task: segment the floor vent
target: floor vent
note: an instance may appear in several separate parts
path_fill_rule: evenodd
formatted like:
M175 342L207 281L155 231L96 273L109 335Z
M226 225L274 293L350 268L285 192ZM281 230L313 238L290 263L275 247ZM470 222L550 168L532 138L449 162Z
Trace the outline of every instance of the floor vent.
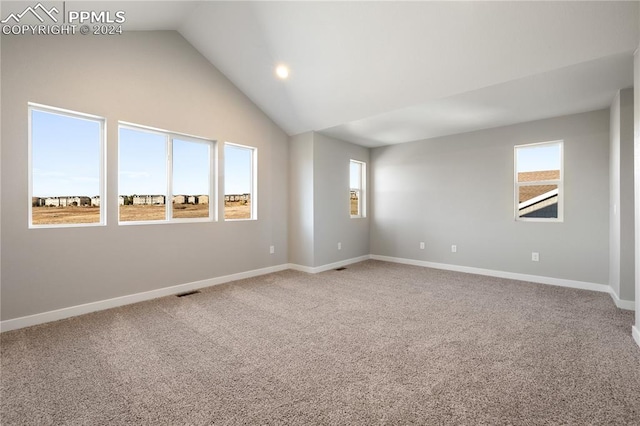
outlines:
M334 270L338 271L342 271L348 269L345 267L340 267Z
M180 293L175 296L179 297L191 296L190 295L201 293L199 292L201 291L196 290L192 290L194 291L183 292L185 293Z

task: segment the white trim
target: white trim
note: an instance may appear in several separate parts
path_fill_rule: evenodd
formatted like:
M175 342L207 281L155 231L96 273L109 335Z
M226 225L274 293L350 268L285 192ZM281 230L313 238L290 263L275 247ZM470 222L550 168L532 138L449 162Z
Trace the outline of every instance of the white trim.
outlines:
M168 134L165 134L165 150L166 184L165 191L166 189L165 202L165 222L171 222L173 217L173 205L174 207L173 198L173 182L174 178L173 173L174 152L173 147L173 137ZM210 175L211 163L209 166L209 177ZM119 171L118 174L120 176Z
M3 321L0 322L0 332L9 331L112 308L168 296L191 290L209 287L234 281L264 275L289 269L307 273L316 274L370 259L403 264L475 274L543 284L609 293L617 307L621 309L634 310L634 301L620 300L609 285L516 273L472 267L377 255L365 255L316 267L312 267L295 264L284 264L203 280L163 288L65 308ZM634 325L633 330L634 338L640 347L640 331Z
M502 271L455 265L430 262L411 259L398 258L378 255L371 255L371 259L418 266L468 273L529 282L559 286L609 293L611 292L610 285L579 281L532 275Z
M616 306L621 309L634 311L635 309L635 301L633 300L624 300L620 299L618 295L615 292L611 286L609 292Z
M118 197L125 194L120 194L121 180L120 168L121 164L121 130L126 130L163 136L164 140L166 180L165 194L156 194L165 196L165 219L135 221L137 220L120 221L120 206L118 202L118 225L128 226L132 225L167 224L201 222L214 222L218 220L212 205L217 188L217 150L217 140L154 128L147 126L118 121ZM173 187L174 172L173 167L173 144L176 139L182 142L203 144L208 147L209 158L208 179L209 191L207 195L209 199L208 210L208 217L178 218L173 217L174 210L173 197L182 194L174 194Z
M232 142L224 141L223 152L227 145L235 148L247 150L251 152L250 177L250 191L249 189L250 198L251 218L229 219L226 218L223 211L223 221L227 222L242 221L256 221L258 218L258 200L258 148L252 146L239 144ZM223 161L225 162L223 171L226 180L226 156ZM225 190L223 190L223 210L224 208L224 198L227 195Z
M180 139L181 138L190 138L198 140L202 142L216 142L216 139L210 139L206 137L189 134L187 133L177 132L160 128L129 122L118 120L118 128L122 127L127 128L134 130L139 130L146 131L162 135L169 134L172 136L176 136Z
M634 326L632 328L632 335L634 339L638 346L640 346L640 330L638 327Z
M366 162L354 159L350 159L349 166L349 182L350 192L357 191L358 193L358 215L352 215L350 214L350 218L366 218L367 214L366 207L366 185L367 177L366 166ZM360 185L356 188L351 188L351 164L357 164L360 168L360 177L359 181ZM350 194L349 192L349 199L348 210L350 213L351 209Z
M294 264L289 264L289 269L290 269L301 272L310 273L310 274L315 273L320 271L314 271L314 268L312 267L302 265Z
M551 222L560 223L564 222L564 140L558 140L518 145L514 145L514 210L515 220L523 222ZM539 181L518 182L518 150L523 149L542 146L546 145L558 145L560 149L560 172L559 179ZM557 218L552 218L524 217L520 216L519 189L522 186L535 186L538 185L557 185L558 196L557 209Z
M28 156L28 229L44 229L85 227L107 226L107 213L106 209L107 199L107 181L106 177L107 161L107 122L105 117L85 113L31 102L27 102L28 124L28 144L27 142ZM32 132L34 111L75 119L96 122L99 126L99 152L100 156L99 161L99 177L98 196L100 200L99 211L99 221L86 223L71 223L33 224L33 149L33 136ZM86 194L85 196L93 197L93 195ZM68 194L71 198L74 194ZM75 194L78 196L82 196L82 194Z
M168 220L164 219L151 220L139 221L126 221L117 223L120 226L126 226L149 225L173 225L177 223L200 223L215 222L210 217L208 218L200 217L202 218L180 218Z
M217 285L233 281L264 275L289 269L289 264L278 265L224 276L207 279L153 290L80 305L60 309L3 321L0 322L0 331L3 332L59 320L98 311L168 296L183 292Z
M341 267L360 262L371 259L371 255L365 255L358 257L344 260L316 267L311 267L302 265L294 264L289 264L290 269L302 272L309 273L313 274L323 272Z

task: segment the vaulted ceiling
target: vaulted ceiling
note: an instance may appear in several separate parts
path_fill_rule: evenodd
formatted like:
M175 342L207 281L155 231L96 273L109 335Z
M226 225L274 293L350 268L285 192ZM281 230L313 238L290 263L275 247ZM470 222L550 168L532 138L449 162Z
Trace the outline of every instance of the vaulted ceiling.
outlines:
M608 107L616 90L632 86L633 53L638 44L638 2L397 2L158 2L81 2L87 9L124 10L128 13L125 30L175 29L290 135L313 130L366 146L380 146ZM288 80L277 79L273 70L280 62L291 68Z

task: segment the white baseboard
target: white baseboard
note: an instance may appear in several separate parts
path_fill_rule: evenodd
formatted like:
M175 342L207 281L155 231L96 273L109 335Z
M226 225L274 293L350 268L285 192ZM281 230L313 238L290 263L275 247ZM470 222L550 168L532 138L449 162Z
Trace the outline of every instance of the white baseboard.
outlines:
M640 346L640 330L638 327L634 326L632 328L632 335L634 339L638 346Z
M411 265L476 274L544 284L609 293L617 307L621 309L635 311L635 301L631 300L621 300L609 285L541 276L532 275L493 270L455 265L430 262L426 261L377 255L370 255L371 259Z
M626 310L630 310L635 311L635 301L631 300L626 300L620 299L613 289L613 288L610 287L610 294L614 302L618 308Z
M494 270L463 266L430 262L417 260L376 255L371 255L371 259L412 265L461 272L489 276L531 282L573 288L602 292L611 293L610 285L555 278Z
M293 264L289 264L289 268L297 271L314 274L334 269L367 260L371 258L370 255L365 255L358 257L344 260L324 265L317 267L310 267L301 265Z
M284 264L218 277L148 291L114 298L60 309L3 321L0 322L0 331L3 332L59 320L93 312L154 299L234 281L258 276L289 269L289 264Z
M609 285L516 273L409 259L377 255L365 255L358 257L344 260L316 267L311 267L294 264L284 264L193 282L168 287L60 309L3 321L0 322L0 332L13 330L68 318L89 313L135 303L234 281L258 276L289 269L315 274L370 259L475 274L573 288L609 293L619 309L635 310L635 301L620 300ZM640 333L635 326L633 332L634 339L640 344Z

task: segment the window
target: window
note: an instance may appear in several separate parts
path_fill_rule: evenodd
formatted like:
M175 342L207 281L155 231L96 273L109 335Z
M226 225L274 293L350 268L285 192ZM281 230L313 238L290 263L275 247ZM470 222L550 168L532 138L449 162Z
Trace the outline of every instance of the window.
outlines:
M101 202L105 197L104 178L104 161L105 157L104 118L30 103L28 107L29 121L29 227L104 225L105 221L105 203Z
M354 160L350 160L350 214L351 218L361 218L366 217L365 205L366 175L366 164L362 162Z
M515 146L515 216L517 220L526 221L563 221L563 141L555 141L543 143Z
M208 140L132 125L120 123L119 132L119 223L127 223L213 220L214 215L212 190L213 170L214 142Z
M257 199L256 194L257 180L257 173L256 169L257 161L257 149L252 147L244 146L230 143L226 143L224 155L225 157L225 179L224 214L225 220L244 220L257 218Z

